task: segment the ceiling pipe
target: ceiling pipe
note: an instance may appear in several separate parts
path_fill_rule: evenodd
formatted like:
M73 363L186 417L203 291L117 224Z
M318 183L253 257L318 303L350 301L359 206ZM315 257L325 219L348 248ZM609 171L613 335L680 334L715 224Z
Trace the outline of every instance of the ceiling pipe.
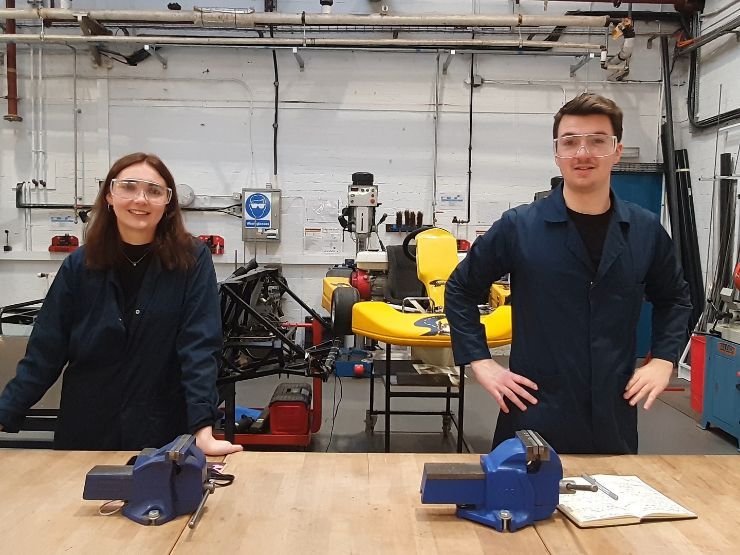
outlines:
M676 11L686 14L691 14L699 11L704 8L705 0L619 0L560 0L570 2L608 3L618 7L622 4L645 4L668 5L673 5ZM551 1L558 1L556 0L548 0Z
M67 21L76 21L85 16L101 22L136 23L168 23L191 24L198 27L251 28L274 25L313 26L372 26L395 27L418 26L459 27L526 27L549 26L606 27L609 21L608 16L584 16L511 15L503 16L477 15L392 15L312 14L306 13L294 14L271 12L249 12L245 10L223 9L200 9L188 11L100 10L87 11L42 8L17 10L0 9L0 19Z
M13 42L27 44L141 44L171 45L255 47L276 48L290 48L294 47L309 48L382 48L405 49L449 49L466 48L483 50L493 48L532 48L567 49L591 51L600 51L604 49L602 45L591 43L573 43L512 39L466 39L446 40L424 39L346 39L324 38L285 38L215 37L142 36L97 36L17 34L13 35L0 35L0 42Z
M624 38L622 46L619 52L608 60L602 61L601 68L611 72L609 78L611 80L623 80L629 73L629 62L634 50L634 46L636 33L631 18L625 18L618 26L622 33Z
M16 43L7 41L7 66L6 70L7 76L7 101L8 111L3 119L9 122L21 122L22 118L18 113L17 73ZM6 35L15 35L16 31L15 19L8 19L5 30ZM12 10L15 6L15 0L6 0L6 7Z

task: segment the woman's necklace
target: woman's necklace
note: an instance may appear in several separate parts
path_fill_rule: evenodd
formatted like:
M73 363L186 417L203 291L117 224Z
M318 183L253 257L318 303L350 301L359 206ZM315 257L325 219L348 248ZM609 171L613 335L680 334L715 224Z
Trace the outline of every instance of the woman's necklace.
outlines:
M121 251L124 257L130 262L133 267L135 267L151 252L151 248L145 252L141 257L136 260L133 260L127 256L125 252Z

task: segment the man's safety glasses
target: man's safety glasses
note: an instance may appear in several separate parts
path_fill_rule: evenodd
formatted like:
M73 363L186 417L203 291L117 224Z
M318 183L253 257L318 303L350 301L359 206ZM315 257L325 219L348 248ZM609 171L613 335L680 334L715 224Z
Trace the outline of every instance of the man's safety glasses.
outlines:
M170 202L172 195L171 189L150 181L139 179L112 179L110 188L111 194L117 197L128 200L134 200L139 196L139 192L143 192L145 199L152 204L161 205L165 205Z
M609 156L616 152L617 144L617 136L601 134L576 134L560 137L553 140L555 157L560 158L575 158L581 149L584 149L586 154L597 158Z

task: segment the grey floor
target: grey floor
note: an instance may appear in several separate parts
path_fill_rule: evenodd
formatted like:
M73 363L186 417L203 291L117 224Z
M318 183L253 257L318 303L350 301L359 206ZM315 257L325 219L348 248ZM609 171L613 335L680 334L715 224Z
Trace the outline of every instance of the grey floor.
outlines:
M697 414L692 412L689 406L689 382L675 378L670 384L685 391L665 391L649 411L639 410L639 453L644 454L738 454L737 440L717 429L702 430L697 423ZM323 387L323 414L321 430L312 438L308 451L351 452L383 452L383 418L379 418L372 433L365 432L365 414L369 404L369 380L362 378L336 378L332 377ZM454 429L448 437L443 436L441 416L394 416L392 420L391 452L456 452L456 434ZM464 434L473 452L482 453L490 451L491 441L498 413L498 406L467 371ZM270 377L238 383L237 388L237 403L246 406L261 406L269 400L279 381L301 381L300 378ZM393 408L404 409L441 410L444 401L431 399L393 399ZM376 409L384 400L382 381L375 379ZM333 419L334 400L338 401L342 394ZM457 404L453 401L453 411Z
M684 391L666 391L650 411L639 410L639 452L645 454L737 454L737 444L735 439L718 429L702 430L697 425L698 415L691 410L689 400L689 383L683 380L674 379L672 385ZM324 386L322 428L312 439L308 450L338 452L383 452L383 419L379 418L372 433L365 432L365 414L369 404L369 379L347 378L336 379L332 377ZM441 416L393 416L391 450L395 452L456 452L456 435L454 430L448 437L443 436ZM466 385L465 436L473 452L484 453L489 451L498 411L496 404L468 372ZM269 377L237 383L237 403L244 406L260 407L269 401L277 384L287 378ZM26 337L0 337L0 384L4 384L14 373L16 363L24 353ZM443 401L424 399L397 399L392 402L395 409L410 409L441 410ZM58 383L37 406L52 408L58 406L59 390ZM23 432L24 439L48 441L52 434L44 432ZM376 407L380 408L383 398L382 382L375 380ZM4 440L17 439L19 435L0 433L0 447ZM498 356L499 363L507 364L507 356ZM301 378L291 377L289 381L297 381ZM453 411L457 404L453 401Z

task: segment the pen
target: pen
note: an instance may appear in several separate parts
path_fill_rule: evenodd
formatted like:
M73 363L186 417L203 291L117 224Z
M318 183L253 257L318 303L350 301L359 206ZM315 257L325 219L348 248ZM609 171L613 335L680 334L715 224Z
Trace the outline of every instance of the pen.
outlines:
M591 476L587 474L582 474L582 478L591 484L598 487L599 489L613 499L618 501L618 496L610 490L608 489Z

